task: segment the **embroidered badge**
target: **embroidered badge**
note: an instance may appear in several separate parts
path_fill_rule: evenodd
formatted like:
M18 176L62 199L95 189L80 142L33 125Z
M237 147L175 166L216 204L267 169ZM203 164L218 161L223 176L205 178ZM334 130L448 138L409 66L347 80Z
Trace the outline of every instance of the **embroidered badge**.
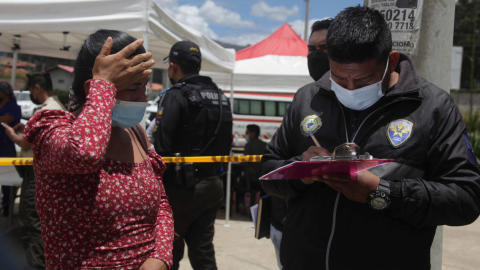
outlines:
M305 117L301 124L301 129L304 136L310 136L312 135L319 130L322 126L322 122L319 116L315 115L312 115Z
M397 148L404 144L411 137L413 130L413 126L415 125L411 122L407 120L402 119L401 119L390 122L387 128L387 136L391 144L396 148Z
M471 161L475 166L479 167L479 163L477 161L472 144L471 143L467 134L464 133L463 136L465 143L467 149L468 155Z

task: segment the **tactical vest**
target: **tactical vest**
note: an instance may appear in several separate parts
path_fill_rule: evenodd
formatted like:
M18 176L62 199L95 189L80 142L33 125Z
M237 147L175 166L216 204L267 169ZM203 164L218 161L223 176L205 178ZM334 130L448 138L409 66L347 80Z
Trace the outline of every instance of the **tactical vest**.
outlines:
M186 98L188 102L187 108L184 112L182 118L184 122L178 133L180 137L175 140L181 144L176 143L173 150L183 156L206 156L229 155L231 149L233 121L231 109L230 105L226 97L220 89L214 84L190 84L184 82L175 84L172 89L180 89L182 96Z

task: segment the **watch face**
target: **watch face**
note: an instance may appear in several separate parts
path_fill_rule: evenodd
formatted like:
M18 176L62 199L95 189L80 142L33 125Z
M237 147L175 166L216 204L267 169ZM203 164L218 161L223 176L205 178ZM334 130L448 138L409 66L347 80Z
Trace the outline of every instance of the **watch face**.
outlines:
M371 206L375 209L382 209L386 207L387 202L384 198L378 197L377 198L373 198L371 201Z

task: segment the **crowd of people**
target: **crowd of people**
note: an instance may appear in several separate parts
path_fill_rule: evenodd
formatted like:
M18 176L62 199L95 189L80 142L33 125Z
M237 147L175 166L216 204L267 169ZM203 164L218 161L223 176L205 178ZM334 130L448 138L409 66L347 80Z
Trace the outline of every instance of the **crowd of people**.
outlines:
M279 269L430 269L430 249L437 225L461 226L474 222L480 214L480 170L471 150L464 122L456 106L447 93L419 76L410 57L392 50L392 36L389 28L379 11L359 6L345 9L334 18L313 23L308 44L308 66L313 82L300 87L285 115L281 126L268 144L259 139L260 129L257 125L247 125L245 155L264 154L261 163L249 163L244 166L246 182L251 189L272 195L270 237L275 248ZM86 39L77 56L68 111L53 95L50 77L44 73L29 74L26 89L30 91L32 100L41 105L25 126L19 123L21 115L10 85L0 82L0 137L2 145L0 157L16 157L14 144L20 145L23 157L34 156L34 165L22 167L19 172L23 179L20 212L20 225L27 250L26 263L29 269L134 269L147 270L178 269L187 244L190 263L194 269L217 269L213 242L215 217L224 197L224 189L219 174L224 170L221 163L190 163L164 164L162 156L206 156L229 155L232 147L232 105L211 78L199 75L202 59L199 45L189 41L176 42L165 59L172 87L161 94L156 117L147 133L140 125L148 105L145 91L154 61L142 45L143 41L121 31L99 30ZM350 174L327 174L306 179L259 181L260 176L294 161L308 161L317 155L330 156L336 147L346 142L355 144L375 157L396 159L389 164L357 173L353 180ZM320 120L314 140L304 132L303 121L313 116ZM5 192L2 203L9 202Z

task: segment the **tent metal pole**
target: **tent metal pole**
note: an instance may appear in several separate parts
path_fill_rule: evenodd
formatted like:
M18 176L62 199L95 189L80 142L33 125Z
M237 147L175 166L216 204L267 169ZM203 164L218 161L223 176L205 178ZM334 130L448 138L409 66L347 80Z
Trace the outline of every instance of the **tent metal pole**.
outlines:
M148 42L149 37L148 36L148 32L143 32L143 39L144 41L143 46L148 53L148 46L149 40Z
M225 227L230 227L229 220L230 216L231 200L231 173L232 165L230 161L228 164L227 180L226 195L226 208ZM232 70L231 76L231 80L230 99L231 110L233 114L234 102L234 74ZM232 155L232 151L231 154L229 155Z
M149 25L148 27L149 19L148 12L149 8L150 4L149 6L150 1L149 0L145 0L145 29L143 33L143 38L144 42L143 45L146 51L148 52L148 47L149 39L148 41Z
M145 30L143 33L143 37L144 43L143 45L146 51L148 52L149 43L148 30L148 24L149 20L148 15L149 4L150 4L149 0L146 0L145 3ZM150 93L151 93L152 89L153 79L153 71L149 79L149 89L147 89L147 98Z
M14 48L13 55L13 59L11 75L11 88L15 90L16 72L17 68L18 54L18 49Z

